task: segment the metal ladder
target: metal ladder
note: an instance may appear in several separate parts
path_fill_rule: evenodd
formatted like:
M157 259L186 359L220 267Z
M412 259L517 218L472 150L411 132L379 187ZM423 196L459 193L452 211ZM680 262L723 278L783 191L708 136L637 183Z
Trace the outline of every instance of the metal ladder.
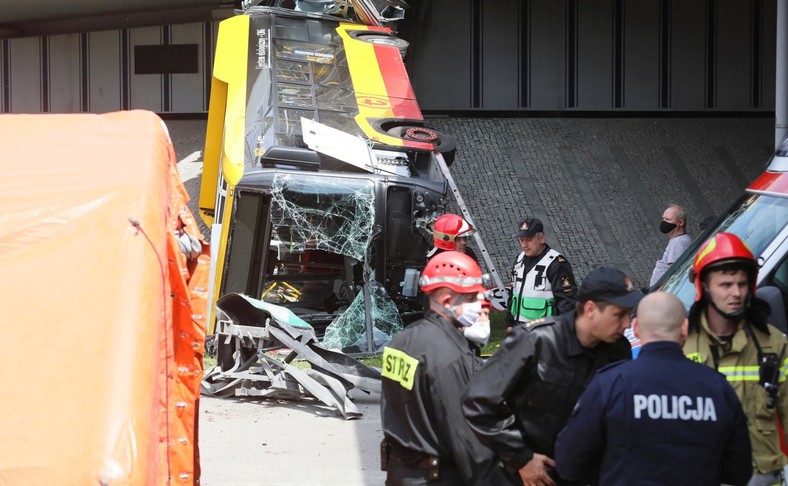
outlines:
M490 301L493 307L498 310L507 310L508 293L499 274L496 269L481 236L481 232L477 230L473 234L474 239L481 253L490 276L495 284L495 288L489 290L486 294L485 298ZM445 179L446 179L465 220L475 228L477 228L455 182L443 157L440 153L434 153L439 167Z

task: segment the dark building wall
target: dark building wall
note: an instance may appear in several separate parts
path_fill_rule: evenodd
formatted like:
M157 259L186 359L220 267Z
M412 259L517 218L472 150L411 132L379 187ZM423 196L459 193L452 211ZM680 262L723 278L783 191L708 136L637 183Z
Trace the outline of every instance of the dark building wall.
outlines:
M774 107L776 0L465 0L420 0L414 4L401 28L401 35L411 42L408 62L416 95L424 110L636 111L772 111Z
M161 113L203 113L207 111L218 22L191 23L68 34L0 39L0 113L44 113L105 112L130 109L146 109ZM189 66L180 66L168 59L167 55L179 55L178 61L184 61L183 52L189 54Z

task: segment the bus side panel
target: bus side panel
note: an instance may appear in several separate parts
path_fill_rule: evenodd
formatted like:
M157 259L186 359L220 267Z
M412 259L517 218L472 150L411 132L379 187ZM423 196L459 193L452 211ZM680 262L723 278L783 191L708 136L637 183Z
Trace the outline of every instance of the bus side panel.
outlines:
M199 211L202 219L209 228L214 222L215 207L219 181L219 162L221 158L224 121L226 113L227 93L227 84L214 77L211 86L211 93L205 139L203 170L202 174L199 201Z
M206 140L200 202L201 213L205 222L211 225L211 238L212 252L209 291L212 300L209 307L208 334L214 333L213 305L218 298L225 264L230 223L229 218L232 210L234 187L244 174L244 138L246 107L246 93L250 18L246 15L239 15L220 22L216 48ZM226 194L221 193L222 180L226 183ZM207 215L203 208L208 209L214 216Z
M231 188L236 185L243 175L244 171L244 162L246 105L250 18L246 15L240 15L220 22L215 58L214 77L226 83L227 87L226 108L224 120L224 127L222 167L222 173Z

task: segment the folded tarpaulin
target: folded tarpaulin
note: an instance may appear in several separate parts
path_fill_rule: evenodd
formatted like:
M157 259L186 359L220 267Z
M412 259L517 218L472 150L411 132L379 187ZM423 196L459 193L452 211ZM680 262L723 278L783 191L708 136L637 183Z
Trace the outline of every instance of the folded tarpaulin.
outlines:
M202 238L186 205L188 196L178 177L174 150L162 120L149 111L134 111L95 115L0 115L0 298L3 302L0 326L4 340L2 382L5 388L0 405L0 484L192 484L199 475L196 423L204 341L208 248L203 244L202 254L186 256L179 248L178 237Z

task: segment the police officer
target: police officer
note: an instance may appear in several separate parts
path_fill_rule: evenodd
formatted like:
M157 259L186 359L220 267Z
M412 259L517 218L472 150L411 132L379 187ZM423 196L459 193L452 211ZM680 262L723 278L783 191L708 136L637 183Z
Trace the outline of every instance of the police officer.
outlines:
M384 436L382 447L382 462L387 472L386 485L452 485L473 484L488 485L507 484L507 479L492 451L481 445L464 420L460 405L461 395L470 377L482 366L460 329L467 322L474 322L478 316L478 295L484 291L481 269L471 258L458 252L448 251L437 255L428 261L420 281L421 289L429 296L430 308L424 318L408 326L393 339L390 345L384 348L382 372L382 421Z
M754 256L742 241L734 234L722 232L714 236L701 246L694 260L690 277L696 288L695 301L689 310L689 336L683 347L686 357L717 369L723 373L741 401L749 422L749 430L752 446L752 465L754 470L750 485L756 486L778 484L787 458L781 451L777 420L788 425L788 384L785 380L785 368L788 364L785 335L773 326L767 324L769 305L755 296L757 266Z
M575 279L569 262L559 253L546 244L543 224L538 218L528 218L520 223L519 230L515 235L518 239L522 251L517 257L512 272L512 284L507 321L510 326L551 315L559 315L572 312L575 308L573 297L576 290Z
M467 245L467 239L475 233L476 229L463 218L455 214L448 213L440 216L435 222L433 226L433 241L434 245L426 257L431 258L442 251L457 251L465 254L469 256L478 264L478 258L472 248Z
M527 485L571 484L561 480L554 471L554 442L591 376L599 368L617 360L631 358L630 344L623 334L630 324L630 314L643 294L634 290L630 280L620 271L613 268L600 268L591 272L578 290L576 310L556 317L547 317L513 328L501 344L499 349L471 379L463 400L463 412L468 422L481 441L496 452L510 474Z
M752 474L747 421L738 398L721 374L684 358L681 345L686 338L688 325L683 304L672 294L657 292L645 297L638 306L637 316L633 321L633 332L644 343L637 360L612 364L600 370L579 400L567 424L556 442L556 465L561 477L587 480L595 484L628 486L638 484L717 486L721 483L744 486Z

